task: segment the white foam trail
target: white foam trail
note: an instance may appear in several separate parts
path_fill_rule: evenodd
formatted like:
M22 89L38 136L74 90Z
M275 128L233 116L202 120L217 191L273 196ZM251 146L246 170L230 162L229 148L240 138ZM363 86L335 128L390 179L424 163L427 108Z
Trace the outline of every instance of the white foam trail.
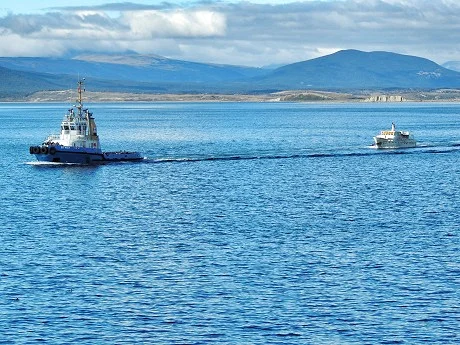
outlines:
M73 165L82 165L77 163L72 163L54 162L50 162L36 161L32 161L30 162L26 162L24 163L28 165L39 166L56 166Z

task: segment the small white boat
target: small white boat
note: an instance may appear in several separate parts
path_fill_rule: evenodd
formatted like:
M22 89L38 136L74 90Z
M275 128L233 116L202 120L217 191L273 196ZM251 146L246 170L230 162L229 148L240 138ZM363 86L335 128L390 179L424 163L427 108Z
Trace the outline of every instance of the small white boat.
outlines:
M374 137L374 142L373 146L377 148L386 148L390 149L399 148L411 148L416 147L416 141L411 133L407 131L397 131L393 122L391 130L384 130L380 132L380 134Z
M136 161L145 159L139 152L129 152L125 151L109 152L103 152L101 148L94 118L88 109L83 109L82 97L83 85L83 80L78 80L78 94L77 105L68 110L61 124L61 131L59 135L49 135L40 146L30 146L30 154L35 155L38 161L44 162L65 163L88 164L122 161Z

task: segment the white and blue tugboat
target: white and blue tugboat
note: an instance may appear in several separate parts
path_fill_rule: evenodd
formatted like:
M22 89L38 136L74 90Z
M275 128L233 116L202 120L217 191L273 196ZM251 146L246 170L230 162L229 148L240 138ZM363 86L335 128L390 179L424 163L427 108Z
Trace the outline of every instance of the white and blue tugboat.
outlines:
M61 124L61 131L59 135L49 135L40 146L30 146L30 153L36 156L37 160L43 162L86 164L91 164L118 161L137 161L145 158L138 152L102 152L96 126L92 113L87 109L83 109L82 96L84 80L78 80L78 95L77 104L70 109L64 117Z

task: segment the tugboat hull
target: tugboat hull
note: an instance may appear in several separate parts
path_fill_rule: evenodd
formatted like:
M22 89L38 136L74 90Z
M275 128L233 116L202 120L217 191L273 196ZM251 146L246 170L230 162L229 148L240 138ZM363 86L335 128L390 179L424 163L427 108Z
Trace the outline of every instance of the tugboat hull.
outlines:
M103 152L97 149L65 147L59 147L42 145L44 146L34 146L30 147L30 153L34 155L38 161L43 162L57 163L78 164L95 164L107 162L134 161L138 161L145 158L138 152Z
M144 159L144 157L138 152L133 152L121 151L119 152L104 152L103 155L104 161L112 162L123 161L139 161Z

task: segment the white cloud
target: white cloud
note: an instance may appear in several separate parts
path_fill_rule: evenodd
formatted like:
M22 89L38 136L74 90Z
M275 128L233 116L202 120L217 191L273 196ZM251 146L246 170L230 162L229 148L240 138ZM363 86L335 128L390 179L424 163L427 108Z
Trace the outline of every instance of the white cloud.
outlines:
M225 16L216 12L205 10L190 11L184 10L177 10L164 12L155 10L150 10L146 11L130 11L123 14L120 21L130 28L129 34L136 38L141 39L159 37L205 37L224 36L226 29L226 23Z
M16 55L39 56L63 53L67 50L121 51L132 50L142 53L151 53L179 59L207 62L252 65L256 66L294 62L313 58L342 49L383 50L426 57L440 63L449 60L460 60L460 48L458 44L458 33L460 29L460 4L455 0L430 1L424 0L337 0L326 1L314 0L301 2L261 4L247 1L234 3L224 2L205 2L190 4L183 7L169 3L161 5L142 5L130 3L113 3L104 5L55 9L51 12L35 14L7 14L0 18L0 38L5 44L0 45L0 55Z
M28 57L44 56L48 57L59 56L65 53L67 49L66 45L61 42L62 41L48 40L45 45L43 40L37 40L33 38L25 37L9 32L3 31L0 35L2 44L0 46L0 56L7 57L23 56Z

